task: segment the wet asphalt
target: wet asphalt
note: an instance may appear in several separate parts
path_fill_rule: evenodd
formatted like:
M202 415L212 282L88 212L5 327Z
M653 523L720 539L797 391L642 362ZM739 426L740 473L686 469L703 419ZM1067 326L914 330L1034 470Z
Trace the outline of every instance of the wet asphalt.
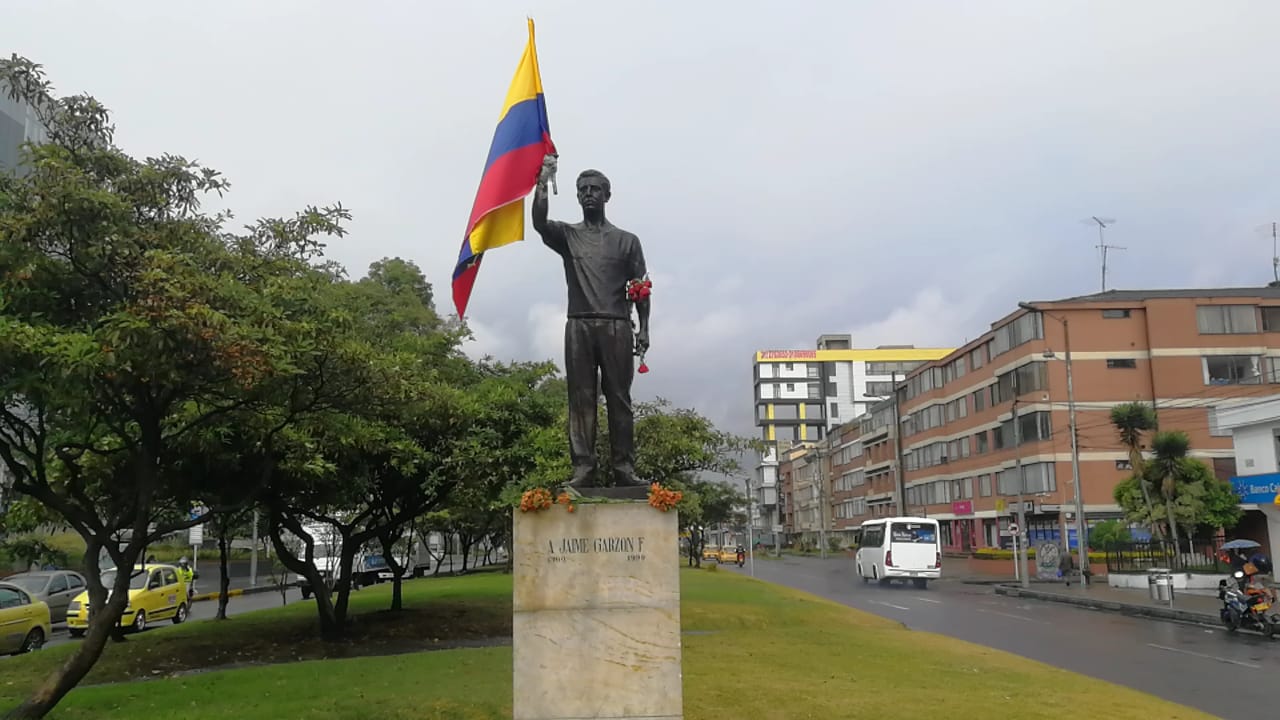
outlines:
M922 591L901 583L885 588L856 579L849 559L784 558L755 561L756 578L802 590L854 608L899 621L911 629L939 633L1143 691L1230 720L1271 716L1280 702L1275 687L1280 664L1280 641L1249 634L1230 635L1220 628L1138 618L1055 603L994 595L989 587L945 580ZM1027 687L1027 702L1035 702L1037 688Z

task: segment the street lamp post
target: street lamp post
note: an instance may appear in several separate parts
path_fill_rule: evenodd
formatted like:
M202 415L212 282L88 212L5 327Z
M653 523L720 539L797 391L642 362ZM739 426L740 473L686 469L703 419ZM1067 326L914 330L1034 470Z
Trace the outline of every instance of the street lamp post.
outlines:
M1089 567L1088 558L1087 524L1085 520L1079 465L1079 455L1076 414L1072 369L1072 361L1069 328L1069 323L1066 317L1044 312L1027 303L1019 303L1019 307L1032 311L1039 312L1060 322L1064 331L1064 347L1068 405L1072 476L1073 483L1075 520L1076 525L1079 563L1082 580L1087 580Z
M747 549L750 575L754 577L753 529L754 521L754 511L753 500L749 477L744 477L744 486L746 489L746 494L748 507L747 518Z

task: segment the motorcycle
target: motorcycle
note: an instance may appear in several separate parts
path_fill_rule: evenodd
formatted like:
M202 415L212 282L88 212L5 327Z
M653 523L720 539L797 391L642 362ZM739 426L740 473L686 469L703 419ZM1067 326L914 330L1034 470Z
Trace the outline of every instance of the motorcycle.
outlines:
M1236 571L1233 576L1236 582L1231 584L1226 580L1220 580L1218 588L1218 597L1223 603L1219 616L1229 633L1241 628L1257 630L1271 639L1280 627L1280 617L1272 611L1272 597L1270 592L1250 593L1243 588L1244 572Z
M736 563L739 567L743 567L745 564L746 557L744 552L738 551L736 558Z

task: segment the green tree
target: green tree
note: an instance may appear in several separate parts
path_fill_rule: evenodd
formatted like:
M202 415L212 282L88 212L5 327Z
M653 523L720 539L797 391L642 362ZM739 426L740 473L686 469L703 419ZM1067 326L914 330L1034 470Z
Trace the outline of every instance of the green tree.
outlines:
M1131 521L1153 527L1166 523L1168 536L1178 543L1178 527L1186 528L1188 537L1222 528L1233 528L1241 516L1236 497L1229 484L1217 478L1205 462L1188 456L1190 444L1186 434L1178 431L1158 432L1153 438L1154 457L1144 467L1144 476L1133 475L1115 488L1114 497ZM1148 507L1142 488L1145 484L1147 495L1156 499Z
M678 483L684 494L678 506L680 531L688 536L688 564L700 568L702 552L705 545L705 533L716 525L733 522L745 499L735 489L721 481L702 479L694 479Z
M294 374L296 357L280 338L295 333L290 316L261 291L272 283L278 262L303 263L316 251L315 235L340 233L345 210L309 208L291 221L263 221L240 236L224 231L227 215L202 213L199 202L206 193L222 193L229 185L215 172L172 154L138 161L113 146L109 114L91 97L55 98L39 66L16 56L0 63L0 81L11 97L32 107L48 132L48 142L25 149L25 174L0 176L0 395L0 457L13 477L13 489L42 503L84 538L92 622L83 643L11 717L42 717L84 676L99 657L126 603L129 573L121 573L110 590L100 583L99 556L103 552L119 567L133 567L143 547L162 536L204 520L188 516L203 491L178 469L190 438L227 415L254 403L268 379Z
M1126 523L1118 520L1106 520L1092 527L1089 532L1090 547L1097 549L1106 549L1109 545L1130 541L1131 534Z
M1125 447L1129 455L1131 468L1135 476L1143 477L1145 462L1142 449L1144 434L1154 430L1157 425L1154 408L1140 401L1113 406L1111 413L1111 421L1116 430L1121 445ZM1134 483L1134 487L1141 493L1146 510L1144 524L1148 527L1158 530L1159 525L1153 521L1153 505L1149 489L1144 483Z

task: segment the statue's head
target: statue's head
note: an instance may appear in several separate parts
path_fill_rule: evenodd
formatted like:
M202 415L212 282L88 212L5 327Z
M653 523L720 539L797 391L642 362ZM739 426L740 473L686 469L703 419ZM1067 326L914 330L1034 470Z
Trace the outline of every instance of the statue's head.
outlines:
M600 171L592 169L588 169L579 174L577 181L577 194L579 203L585 211L601 210L611 197L611 187L609 179Z

